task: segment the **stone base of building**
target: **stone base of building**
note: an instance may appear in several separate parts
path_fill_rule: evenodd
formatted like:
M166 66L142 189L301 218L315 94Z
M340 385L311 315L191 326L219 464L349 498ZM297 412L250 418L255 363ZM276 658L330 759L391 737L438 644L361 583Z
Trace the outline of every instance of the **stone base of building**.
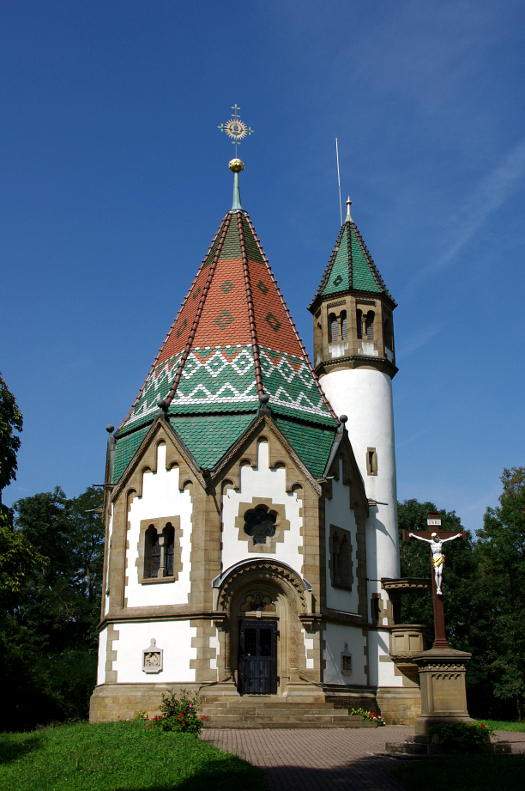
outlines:
M380 711L387 724L398 725L413 725L421 714L421 696L419 687L415 686L413 687L381 687L376 690L376 699Z
M361 717L349 714L352 709L361 707L381 712L388 724L413 724L420 713L419 689L383 688L375 691L370 688L351 688L334 685L321 686L307 683L289 684L282 695L255 696L246 695L240 696L234 683L228 681L204 686L194 683L168 684L155 683L147 684L104 684L96 687L90 700L90 723L132 719L137 712L144 712L149 718L159 713L163 693L184 690L199 692L202 701L201 712L207 716L206 726L218 728L305 727L375 727L374 723L363 721Z
M93 723L132 719L137 712L145 712L147 716L151 717L158 713L163 693L185 689L192 692L198 692L201 685L193 683L171 684L152 683L146 684L119 683L121 684L105 684L95 687L90 700L90 710L89 721Z

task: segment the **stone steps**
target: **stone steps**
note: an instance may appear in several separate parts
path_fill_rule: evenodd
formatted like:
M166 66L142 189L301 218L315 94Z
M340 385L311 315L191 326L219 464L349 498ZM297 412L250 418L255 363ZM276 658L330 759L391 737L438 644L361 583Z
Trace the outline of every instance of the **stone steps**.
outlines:
M311 728L328 727L351 728L376 727L376 723L364 721L360 715L350 715L346 707L336 707L334 703L293 701L275 696L246 696L240 699L225 700L206 703L200 708L200 713L206 716L205 727L222 729L277 728Z

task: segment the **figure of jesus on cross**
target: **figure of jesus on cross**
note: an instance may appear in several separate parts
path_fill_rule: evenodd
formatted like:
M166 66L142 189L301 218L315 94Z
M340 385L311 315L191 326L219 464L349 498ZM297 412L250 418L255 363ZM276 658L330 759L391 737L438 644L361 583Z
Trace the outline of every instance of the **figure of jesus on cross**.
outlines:
M432 554L432 564L434 569L434 573L436 589L436 595L442 596L442 580L445 563L445 557L442 551L443 543L464 537L462 533L458 533L444 538L440 537L436 532L432 532L430 538L410 532L408 538L414 538L429 543Z
M432 581L435 633L434 648L443 647L449 647L446 639L442 593L443 572L445 564L445 557L443 553L443 543L461 538L465 541L466 537L465 531L454 533L447 531L432 532L426 531L419 531L415 533L403 530L403 538L407 540L414 538L425 542L430 545L432 556L431 560L434 573ZM441 526L441 521L437 512L428 512L427 527Z

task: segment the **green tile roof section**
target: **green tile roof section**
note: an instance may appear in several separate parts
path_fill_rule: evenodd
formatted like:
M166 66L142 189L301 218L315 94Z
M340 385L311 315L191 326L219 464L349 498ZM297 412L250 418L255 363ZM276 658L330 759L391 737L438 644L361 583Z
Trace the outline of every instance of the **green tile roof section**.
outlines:
M324 473L336 433L336 427L323 427L290 418L275 415L275 423L306 466L315 477L321 477Z
M113 483L117 483L121 476L143 441L148 432L150 427L148 426L118 439L117 441L113 473Z
M170 418L170 423L190 451L201 468L212 469L246 430L255 417L254 412L250 414L218 415L187 415Z
M351 291L360 291L383 294L395 303L386 286L354 222L347 217L341 229L319 287L310 307L321 297L334 295Z

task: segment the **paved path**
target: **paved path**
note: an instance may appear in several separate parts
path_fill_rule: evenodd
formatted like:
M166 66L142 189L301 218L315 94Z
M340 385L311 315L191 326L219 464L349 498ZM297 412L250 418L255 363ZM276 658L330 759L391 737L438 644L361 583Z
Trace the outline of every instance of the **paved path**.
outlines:
M202 732L201 738L211 741L222 750L236 754L264 770L268 791L356 791L404 791L404 787L395 781L388 772L399 763L396 759L373 755L383 750L386 742L403 741L406 736L413 734L413 727L397 726L387 726L382 728L372 729L265 729L228 730L207 729ZM513 752L525 752L525 733L498 731L498 738L513 743Z
M205 729L200 737L213 742L221 749L236 754L264 770L268 791L370 791L400 791L405 788L389 776L389 770L398 765L396 759L372 755L383 750L386 741L403 741L406 736L413 732L413 728L401 726L388 726L375 729L261 729L231 730Z

